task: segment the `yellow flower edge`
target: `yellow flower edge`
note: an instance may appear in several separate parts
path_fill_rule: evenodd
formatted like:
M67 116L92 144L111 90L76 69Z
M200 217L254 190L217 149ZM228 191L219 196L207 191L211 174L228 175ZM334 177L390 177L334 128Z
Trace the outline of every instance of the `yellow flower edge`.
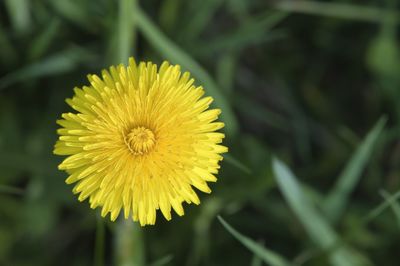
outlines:
M216 182L220 162L223 158L220 154L229 150L221 144L225 134L217 131L225 125L217 120L221 110L210 108L212 97L204 97L204 89L200 86L195 86L189 72L181 73L180 66L163 62L160 67L150 62L141 62L137 65L134 59L130 57L128 66L118 65L102 71L101 77L94 75L87 75L90 85L74 89L75 95L66 101L76 112L62 113L62 119L56 121L62 127L56 131L60 135L54 149L54 154L68 156L58 167L68 173L67 184L75 184L73 191L78 197L79 202L89 198L90 208L100 207L103 218L110 212L110 219L114 222L122 210L126 219L130 217L142 225L155 224L158 209L167 220L171 220L171 208L181 217L184 213L182 202L197 204L201 203L193 187L205 193L211 192L207 182Z

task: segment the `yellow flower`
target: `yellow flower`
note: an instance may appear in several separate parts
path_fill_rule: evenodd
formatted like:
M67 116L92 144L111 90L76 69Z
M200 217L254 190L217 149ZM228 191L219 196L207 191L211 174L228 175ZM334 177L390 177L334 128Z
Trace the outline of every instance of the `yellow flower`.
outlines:
M166 220L171 220L171 206L179 216L184 214L182 202L199 204L200 200L191 186L207 193L211 192L206 182L215 182L219 167L219 163L223 157L219 154L227 151L227 147L220 145L225 134L214 131L223 127L224 123L215 121L220 113L219 109L208 109L213 99L209 97L203 97L204 91L202 87L196 87L188 72L182 74L178 65L173 66L165 61L158 70L156 64L141 62L138 66L131 57L128 68L122 65L110 67L109 71L102 70L102 79L96 75L87 75L91 85L73 89L75 93L74 98L65 100L77 113L62 113L62 119L56 122L63 127L57 131L60 136L53 153L68 156L58 167L68 173L67 184L76 183L73 192L79 195L79 202L89 198L91 208L101 207L103 217L110 213L110 217L113 222L123 209L125 218L131 217L142 225L154 224L156 219L156 210L160 209Z

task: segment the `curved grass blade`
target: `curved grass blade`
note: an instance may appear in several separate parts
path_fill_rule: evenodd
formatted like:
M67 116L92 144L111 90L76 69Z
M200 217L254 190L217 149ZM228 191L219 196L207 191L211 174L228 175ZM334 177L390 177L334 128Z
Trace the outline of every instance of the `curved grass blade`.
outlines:
M381 190L380 192L381 196L386 200L384 201L388 201L396 218L397 223L400 228L400 205L397 201L393 199L391 194L384 190Z
M45 52L49 50L49 47L51 44L55 39L59 33L60 31L61 21L57 18L53 18L38 36L32 40L32 42L31 46L29 50L29 57L31 60L35 60L41 57L45 54Z
M223 156L227 163L228 163L234 166L242 171L247 174L251 174L252 172L250 168L245 165L240 161L231 155L230 154L226 154Z
M166 265L172 261L174 257L174 256L170 254L168 255L167 255L159 259L154 262L149 264L149 266L162 266Z
M254 266L262 266L262 260L256 255L254 255L251 261L251 264L249 265Z
M181 35L186 39L192 40L201 35L201 34L210 22L212 18L218 9L224 2L224 0L204 0L199 2L193 1L194 8L192 9L196 10L190 20L184 27L182 31Z
M202 84L210 95L214 97L217 106L222 109L221 119L225 122L226 132L230 135L235 135L238 129L237 121L233 113L233 111L228 101L221 93L216 83L213 79L196 61L163 34L157 27L140 8L136 8L134 14L138 27L145 37L154 47L161 54L173 62L180 64L186 69L190 71Z
M119 10L117 36L118 49L116 49L116 55L113 56L117 59L115 63L120 63L122 62L126 64L128 63L128 58L133 54L135 43L135 37L136 33L135 24L135 19L132 19L132 13L136 6L136 0L119 0Z
M374 147L382 133L386 122L386 118L382 117L368 134L351 158L343 171L338 178L336 183L333 188L329 193L323 205L326 214L327 214L331 221L336 222L337 220L342 214L348 202L351 193L360 179L362 174L362 172L372 154Z
M351 4L330 2L310 1L292 1L286 0L284 1L277 1L273 2L273 7L277 8L277 9L286 11L303 13L306 14L318 15L360 21L380 23L389 15L395 17L399 23L399 12L390 12L386 10L379 8L371 6L355 5Z
M0 185L0 194L3 193L7 194L22 195L24 194L24 190L23 190L19 188L14 187L5 185Z
M8 74L0 79L0 90L1 90L13 84L24 80L59 74L68 72L74 70L79 62L91 59L91 53L90 53L83 49L74 47L75 48L70 48L46 58L41 59L41 60L34 63L28 65L14 72Z
M396 200L400 199L400 191L397 191L397 192L389 197L375 208L366 216L365 221L366 222L368 222L372 220L381 214L385 209L391 205L390 201L398 201Z
M30 6L32 2L28 0L7 0L5 1L4 2L5 6L7 9L10 20L13 27L17 33L27 33L32 25L30 10Z
M228 224L222 217L218 216L217 218L229 233L230 233L238 240L247 248L265 262L269 265L274 266L287 266L292 265L291 263L280 255L262 246L256 242L240 233Z
M47 1L53 7L54 11L78 26L90 32L94 32L99 29L98 24L87 18L92 18L87 13L87 9L85 5L85 1Z
M326 219L322 216L304 193L299 182L286 165L277 159L273 159L273 171L277 182L280 189L288 204L305 229L310 238L311 238L320 249L329 252L330 260L331 264L335 266L360 266L371 265L364 257L343 245L336 233L330 226Z
M219 36L212 40L206 42L199 40L195 47L195 53L201 55L212 55L216 53L224 52L228 50L237 52L249 46L272 41L285 37L285 33L282 31L272 31L275 27L285 20L290 14L290 13L278 11L274 12L268 11L250 19L245 23L241 24L233 31Z

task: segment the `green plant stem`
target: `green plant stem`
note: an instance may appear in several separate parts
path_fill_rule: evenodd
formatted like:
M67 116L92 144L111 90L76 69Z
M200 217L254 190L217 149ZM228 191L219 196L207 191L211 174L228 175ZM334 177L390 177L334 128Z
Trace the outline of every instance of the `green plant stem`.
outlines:
M131 220L122 219L118 222L115 234L115 265L120 266L145 266L145 260L142 229L137 223L135 223Z
M94 257L94 261L93 265L96 266L104 266L104 246L105 230L105 226L103 218L99 215L96 218L97 221L96 226L96 233L95 246Z

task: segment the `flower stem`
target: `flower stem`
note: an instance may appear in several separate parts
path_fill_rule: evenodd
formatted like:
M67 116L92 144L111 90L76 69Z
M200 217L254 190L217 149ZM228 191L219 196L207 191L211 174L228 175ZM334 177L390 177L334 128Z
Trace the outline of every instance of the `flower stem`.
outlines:
M130 220L120 220L117 225L115 236L115 257L116 261L115 265L120 266L145 266L145 261L143 240L142 229L138 224Z
M104 247L105 227L104 221L100 215L99 214L96 218L96 231L95 246L94 257L94 261L93 265L96 266L104 266Z

